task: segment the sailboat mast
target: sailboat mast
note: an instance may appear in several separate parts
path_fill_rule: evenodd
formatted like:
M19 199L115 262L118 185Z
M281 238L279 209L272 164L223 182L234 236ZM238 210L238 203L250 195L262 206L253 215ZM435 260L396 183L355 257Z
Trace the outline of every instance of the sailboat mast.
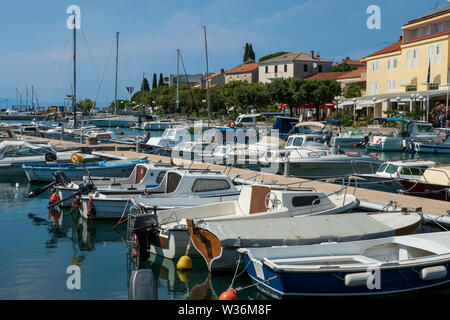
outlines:
M119 37L119 32L116 32L116 62L115 87L115 101L114 116L116 116L117 108L118 104L117 101L117 93L118 89L117 85L118 79L118 55Z
M207 100L208 118L208 129L210 125L210 118L211 120L210 111L210 104L209 87L209 83L208 76L209 78L208 61L207 40L206 35L206 26L203 26L204 30L205 51L206 55L206 76L207 94Z
M73 117L74 122L73 126L76 130L77 126L76 111L76 15L74 12L73 36L73 93L72 97Z
M180 49L177 49L177 78L176 95L176 107L178 113L179 111L179 65Z

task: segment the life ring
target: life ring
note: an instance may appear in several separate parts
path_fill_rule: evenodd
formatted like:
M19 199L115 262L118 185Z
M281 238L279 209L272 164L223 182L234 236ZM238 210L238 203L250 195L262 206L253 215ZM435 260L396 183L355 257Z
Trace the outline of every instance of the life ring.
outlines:
M90 196L88 201L87 208L87 212L88 216L95 216L96 213L95 208L93 204L93 198L94 197Z
M231 120L229 122L228 120L227 126L230 128L235 128L236 124L235 121Z

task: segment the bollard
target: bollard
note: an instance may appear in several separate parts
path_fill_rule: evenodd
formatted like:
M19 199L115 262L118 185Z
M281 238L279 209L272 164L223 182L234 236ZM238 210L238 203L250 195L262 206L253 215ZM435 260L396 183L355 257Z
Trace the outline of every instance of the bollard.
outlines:
M286 152L284 164L284 177L289 177L290 173L290 169L289 154L291 153L287 152Z

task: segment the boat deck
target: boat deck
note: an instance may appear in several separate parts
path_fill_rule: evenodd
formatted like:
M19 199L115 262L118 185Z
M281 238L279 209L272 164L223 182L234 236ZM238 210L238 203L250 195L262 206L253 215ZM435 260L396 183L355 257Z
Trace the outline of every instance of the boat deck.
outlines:
M232 177L238 176L243 179L256 179L257 182L274 183L282 185L289 185L293 187L313 188L318 191L326 193L332 193L341 189L341 185L337 184L294 177L285 177L281 175L272 174L238 168L230 168L224 165L219 165L199 162L195 162L179 159L174 159L175 164L189 166L193 169L204 169L208 168L212 171L224 172ZM347 192L355 195L357 199L379 204L386 205L391 201L395 201L399 207L417 208L421 207L425 212L438 215L448 216L450 212L450 207L448 202L380 191L360 188L355 189L351 185ZM105 144L91 145L52 139L44 139L54 146L56 150L62 150L88 148L93 151L108 151L108 153L123 156L130 160L146 157L149 161L167 163L171 162L170 157L167 157L145 153L140 153L130 150L136 148L120 144ZM32 141L34 137L17 135L22 138ZM37 140L42 140L42 138L34 138Z

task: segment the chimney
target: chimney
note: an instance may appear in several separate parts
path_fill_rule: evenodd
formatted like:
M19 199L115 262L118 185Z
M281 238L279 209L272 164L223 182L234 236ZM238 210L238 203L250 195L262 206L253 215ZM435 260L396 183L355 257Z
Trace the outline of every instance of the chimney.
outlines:
M224 73L224 69L222 67L221 72L222 73Z
M310 53L311 57L314 58L314 50L311 50Z

